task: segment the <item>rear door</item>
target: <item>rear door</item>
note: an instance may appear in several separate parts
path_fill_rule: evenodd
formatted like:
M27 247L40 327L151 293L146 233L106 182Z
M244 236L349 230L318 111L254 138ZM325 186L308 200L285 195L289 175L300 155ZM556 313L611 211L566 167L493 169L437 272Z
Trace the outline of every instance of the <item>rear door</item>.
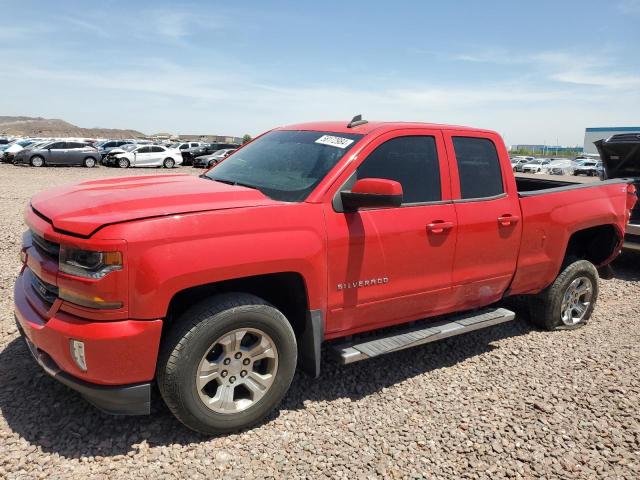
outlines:
M395 208L373 208L347 214L329 203L325 211L328 239L328 275L329 283L327 332L355 331L412 320L451 310L451 272L455 248L456 223L455 210L451 198L449 174L441 131L424 129L407 129L385 134L374 140L358 155L361 161L354 175L337 188L348 190L353 181L364 178L382 178L398 181L402 185L404 198L402 206Z
M66 142L66 154L63 160L65 165L82 165L83 161L85 157L89 156L89 152L87 148L87 145L79 142Z
M507 153L499 136L483 132L461 131L445 131L445 140L450 160L453 196L458 224L456 250L452 273L453 290L458 309L474 308L490 304L499 300L510 283L516 269L522 229L520 206L514 182L508 182L501 165L510 165Z
M165 157L166 157L164 148L157 146L151 146L150 149L151 149L150 156L149 165L153 165L156 166L161 165Z

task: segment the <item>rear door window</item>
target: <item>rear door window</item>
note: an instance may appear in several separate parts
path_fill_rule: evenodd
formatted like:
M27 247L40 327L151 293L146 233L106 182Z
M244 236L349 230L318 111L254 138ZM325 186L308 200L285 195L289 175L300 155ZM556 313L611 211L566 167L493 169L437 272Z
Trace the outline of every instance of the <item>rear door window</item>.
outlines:
M497 196L503 194L504 190L501 169L498 155L495 145L490 139L473 137L452 137L460 181L461 199L478 199Z

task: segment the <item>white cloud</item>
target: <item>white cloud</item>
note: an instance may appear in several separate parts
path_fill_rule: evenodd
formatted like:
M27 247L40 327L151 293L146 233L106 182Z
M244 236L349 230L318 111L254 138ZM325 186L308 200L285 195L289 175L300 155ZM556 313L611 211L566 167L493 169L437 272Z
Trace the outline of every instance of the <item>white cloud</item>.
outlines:
M612 72L613 65L606 52L595 52L591 54L563 51L546 51L519 55L505 50L488 49L465 54L460 54L453 57L457 60L465 62L526 65L530 69L539 72L548 80L570 84L621 90L626 89L637 89L640 85L640 75ZM640 6L640 0L636 1Z

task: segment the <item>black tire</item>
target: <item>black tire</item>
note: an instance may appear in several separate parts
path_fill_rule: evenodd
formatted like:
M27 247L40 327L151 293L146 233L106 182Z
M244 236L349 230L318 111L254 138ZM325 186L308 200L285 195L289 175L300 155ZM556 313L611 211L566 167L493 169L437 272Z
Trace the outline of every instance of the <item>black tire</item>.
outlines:
M97 162L95 158L91 157L86 157L83 161L83 166L87 168L92 168L96 166Z
M175 166L175 162L172 157L171 159L170 157L163 160L163 167L166 168L172 168Z
M595 267L591 262L584 260L576 260L566 266L551 285L530 300L530 319L533 324L548 331L574 329L583 326L590 318L596 303L599 291L598 280L598 273ZM565 324L562 319L562 306L565 296L573 281L581 278L588 278L591 283L591 294L588 306L580 321L571 325Z
M120 158L118 159L117 160L117 164L119 168L128 168L130 165L130 163L128 159L124 158Z
M211 160L208 164L208 168L211 168L217 165L218 162L215 160Z
M34 156L30 159L30 165L33 167L40 167L45 166L45 161L43 157L38 155Z
M273 306L256 296L240 293L229 293L215 296L197 304L180 316L162 343L158 361L157 380L161 394L168 407L183 424L196 431L206 434L219 434L247 428L264 419L280 402L286 393L294 376L297 360L297 346L294 332L284 315ZM233 413L219 413L207 407L201 399L195 382L200 362L218 339L236 329L245 327L262 331L272 339L277 351L278 362L273 383L260 399L244 410Z

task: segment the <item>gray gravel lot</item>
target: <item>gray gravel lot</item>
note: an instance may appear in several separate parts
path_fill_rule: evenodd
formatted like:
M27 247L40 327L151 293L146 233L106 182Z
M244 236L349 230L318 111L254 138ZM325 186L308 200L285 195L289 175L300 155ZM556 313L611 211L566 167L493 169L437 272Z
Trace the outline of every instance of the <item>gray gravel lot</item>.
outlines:
M532 329L521 314L515 322L358 364L340 366L327 360L317 381L298 373L281 409L252 431L208 439L183 428L158 401L150 417L112 417L98 412L74 393L43 374L31 358L14 325L11 288L19 267L18 254L23 225L22 211L30 196L45 188L73 181L120 175L156 175L167 171L64 168L32 169L0 164L0 478L249 478L394 477L433 478L640 478L640 376L640 257L626 254L616 262L617 279L603 282L599 304L589 325L576 331L549 333ZM198 173L189 166L178 171Z

